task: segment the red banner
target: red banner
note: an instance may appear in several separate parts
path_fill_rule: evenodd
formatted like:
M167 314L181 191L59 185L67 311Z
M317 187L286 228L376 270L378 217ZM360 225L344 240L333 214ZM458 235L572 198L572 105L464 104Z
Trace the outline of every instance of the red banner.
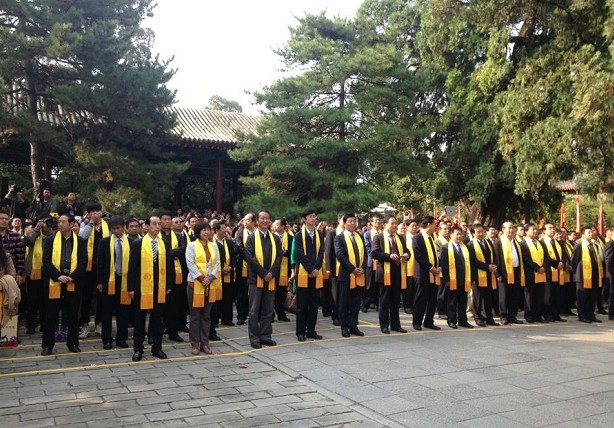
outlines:
M599 201L599 213L597 227L598 232L601 236L605 236L605 225L603 207L603 202L600 198Z
M576 206L576 232L581 233L581 219L580 202L579 197L576 196L575 200Z
M567 227L566 211L565 207L565 203L564 200L561 204L560 213L560 227Z

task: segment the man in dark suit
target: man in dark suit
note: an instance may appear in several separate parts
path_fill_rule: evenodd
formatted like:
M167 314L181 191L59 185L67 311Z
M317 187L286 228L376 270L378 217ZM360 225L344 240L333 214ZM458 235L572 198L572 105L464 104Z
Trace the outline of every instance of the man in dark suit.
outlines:
M142 238L135 241L131 244L128 274L128 290L135 306L134 339L132 360L136 362L142 360L146 318L149 311L149 320L148 333L152 341L152 355L160 359L167 359L166 355L162 350L162 336L163 332L162 317L166 301L166 297L170 292L170 287L174 287L175 273L171 246L164 241L160 235L160 217L152 216L149 220L149 228L147 234Z
M548 254L550 262L550 266L546 271L546 282L544 298L544 316L545 320L551 322L555 321L566 322L560 315L561 305L564 295L563 294L562 278L566 262L565 255L562 247L555 237L556 230L553 224L549 223L544 226L544 235L541 241Z
M66 308L67 324L68 329L67 346L70 352L76 353L81 352L79 346L78 327L79 321L78 314L81 297L82 280L88 261L86 246L86 241L75 234L72 229L75 221L73 217L64 214L58 218L58 231L46 237L43 246L43 282L45 286L46 320L44 324L41 355L46 356L52 353L55 342L55 329L58 324L59 312L63 301ZM61 246L58 250L57 245Z
M374 260L378 261L375 273L375 283L379 290L379 320L381 332L388 335L392 331L403 333L408 332L401 327L399 313L401 289L407 289L406 261L411 257L405 245L405 237L397 236L397 219L391 215L385 225L385 232L375 235L372 241L372 247L371 254Z
M523 322L517 319L519 301L522 295L521 291L525 284L524 265L522 257L522 252L519 241L516 237L516 226L511 222L505 222L502 227L503 235L494 243L495 259L497 262L499 306L501 321L502 325L515 324L523 324Z
M275 278L278 276L283 253L279 237L270 232L271 218L269 211L263 210L258 213L257 220L257 227L247 239L244 253L248 268L249 309L248 324L248 332L251 346L255 349L260 349L262 345L275 346L276 342L271 338L276 282Z
M605 249L605 255L606 267L608 271L609 275L610 289L609 301L610 305L609 306L608 317L610 320L614 320L614 227L609 227L611 228L607 231L607 235Z
M371 217L371 229L364 232L363 237L365 243L367 254L367 267L365 275L366 285L365 289L363 291L362 311L366 313L372 305L376 305L379 299L379 290L376 284L373 272L377 269L377 261L374 261L371 254L372 247L372 243L376 236L382 233L382 219L375 215Z
M316 229L317 216L315 210L309 208L300 213L304 225L296 234L294 238L294 257L296 266L297 290L296 332L298 341L304 341L308 338L319 340L323 338L318 334L315 329L317 321L318 303L319 299L318 292L323 286L323 274L322 269L324 254L324 235Z
M337 216L338 222L336 229L331 230L326 234L325 241L325 248L324 263L327 275L329 276L328 284L325 282L322 294L323 296L322 300L323 312L329 312L334 326L340 326L338 318L338 298L337 263L337 259L335 253L334 242L336 235L343 233L343 217L344 213L340 212Z
M257 220L257 213L247 213L241 221L241 228L238 229L235 237L235 247L237 254L238 264L235 278L236 290L237 325L243 325L248 316L249 308L248 285L248 265L245 256L245 248L248 237L253 234L256 228Z
M345 214L342 219L345 231L336 236L334 241L335 255L339 265L337 281L339 290L339 297L338 306L342 337L348 337L352 334L359 336L364 336L363 332L358 329L358 318L363 288L365 287L365 273L367 260L365 245L361 235L356 232L358 224L355 214Z
M235 251L235 246L233 241L227 237L227 227L224 221L214 222L212 228L215 235L215 241L217 244L220 256L220 262L222 285L221 318L221 324L225 326L234 326L233 319L233 303L236 296L235 274L234 270L237 265L237 259Z
M112 332L112 316L116 316L117 333L115 341L118 347L127 348L127 332L132 312L131 307L132 302L129 296L127 288L127 275L129 263L130 244L127 237L124 233L124 219L120 216L113 216L108 222L111 232L111 236L100 239L97 255L97 288L102 301L102 330L101 337L104 349L111 349L113 341Z
M473 325L469 324L467 318L467 294L471 289L472 278L471 257L468 249L462 241L463 237L462 228L453 225L450 229L450 239L447 245L442 246L439 259L441 268L443 287L445 287L447 296L447 322L450 327L457 330L457 326L468 328L473 328Z
M544 246L538 239L538 229L534 224L530 223L525 226L526 232L526 237L521 243L526 278L525 295L525 319L528 323L541 322L547 322L543 316L543 311L545 288L547 277L547 271L550 267L550 260L547 250Z
M285 218L277 218L273 223L272 228L273 232L278 236L282 245L282 258L279 276L277 280L275 296L275 312L279 321L289 322L290 320L285 311L285 302L288 289L288 281L291 275L291 263L290 259L293 237L294 236L287 231L287 222Z
M417 330L422 330L422 324L426 328L437 330L441 329L434 324L434 315L437 303L437 286L440 282L441 269L439 266L439 255L437 254L435 244L432 236L437 227L434 217L430 216L425 216L420 223L421 231L413 237L413 252L415 260L414 270L414 276L416 280L416 293L413 310L413 328Z
M477 223L472 226L472 234L474 238L467 244L471 259L473 283L472 284L472 296L476 322L478 326L484 327L487 325L495 326L500 325L493 320L493 295L496 291L497 282L496 278L497 270L497 261L495 257L494 247L489 240L485 239L485 230L483 225Z
M577 297L577 309L579 321L586 323L601 322L595 315L595 305L597 294L601 292L600 287L601 275L599 251L592 239L594 234L589 226L582 229L582 238L575 246L572 254L571 263L574 273L574 279L576 283Z

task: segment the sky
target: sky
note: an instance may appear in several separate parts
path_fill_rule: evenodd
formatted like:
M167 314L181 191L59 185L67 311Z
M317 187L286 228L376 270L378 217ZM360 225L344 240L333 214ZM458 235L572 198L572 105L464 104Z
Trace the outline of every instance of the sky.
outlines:
M301 17L308 13L319 13L323 11L330 17L336 16L353 18L363 0L158 0L153 17L146 20L143 25L152 29L157 37L153 49L163 60L175 56L170 66L178 71L167 86L177 91L177 105L183 107L204 108L211 96L218 95L241 104L245 113L257 114L262 107L253 105L253 96L246 92L257 91L281 77L279 57L272 50L283 46L290 36L288 27L296 25L296 17Z

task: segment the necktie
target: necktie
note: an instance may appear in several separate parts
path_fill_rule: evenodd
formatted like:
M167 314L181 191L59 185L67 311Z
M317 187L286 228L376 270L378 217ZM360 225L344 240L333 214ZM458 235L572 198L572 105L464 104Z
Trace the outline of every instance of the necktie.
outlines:
M115 272L118 276L122 274L122 240L117 238L116 237L115 244Z
M351 234L350 235L350 240L351 240L354 251L355 256L356 258L356 262L357 266L355 267L361 267L357 265L359 264L359 251L358 246L353 233Z
M463 264L464 262L464 256L462 252L459 244L454 244L455 250L456 255Z
M389 241L391 250L391 254L393 254L400 255L398 247L394 235L393 236L392 234L388 236ZM400 261L401 260L397 259L393 261L398 266L400 265Z
M152 239L151 244L152 245L152 249L153 259L154 263L157 262L158 256L158 244L156 239Z

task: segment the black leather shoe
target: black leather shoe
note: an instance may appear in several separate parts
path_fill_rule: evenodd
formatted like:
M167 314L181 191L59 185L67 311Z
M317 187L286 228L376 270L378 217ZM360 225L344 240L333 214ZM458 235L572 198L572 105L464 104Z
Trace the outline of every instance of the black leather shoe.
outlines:
M180 343L184 342L184 340L181 336L177 335L173 335L175 336L169 336L169 340L174 341L178 343Z
M232 322L228 322L230 323L222 323L223 326L226 326L231 327L236 325Z
M520 325L525 323L524 322L520 320L515 319L509 322L512 324L516 324Z
M441 328L440 327L433 324L424 324L424 327L432 330L441 330Z
M221 341L221 339L217 334L213 334L209 336L209 340L212 341Z
M27 328L26 330L26 334L30 335L35 334L36 330L35 328Z
M153 345L153 340L152 338L148 338L148 343L149 345Z
M69 351L73 353L80 353L81 351L81 350L78 345L69 345L68 348Z
M157 351L152 351L152 355L157 358L163 360L168 358L166 354L161 350L155 350Z
M116 346L120 348L124 348L124 349L129 347L129 345L125 342L127 341L116 341Z
M314 331L315 332L308 333L305 335L307 339L308 338L316 340L320 340L324 338L316 332Z
M357 327L351 327L349 330L350 334L352 334L356 336L364 336L364 332L360 331Z
M108 350L112 349L112 344L111 342L107 342L103 344L103 349Z
M141 351L135 351L132 356L132 360L133 362L137 362L142 360L143 352Z
M403 328L399 328L397 329L393 329L390 331L394 331L398 333L407 333L407 330Z
M486 322L482 320L478 320L477 322L476 320L476 324L481 327L485 327L486 326Z
M187 326L183 326L178 329L179 332L189 333L189 328Z
M271 339L266 339L268 340L261 340L261 344L264 345L272 347L277 345L276 341L275 341Z
M333 319L333 321L332 322L334 326L340 326L340 321L339 323L338 319Z
M599 319L595 317L594 317L590 319L592 322L597 323L601 323L603 322Z
M299 334L298 336L297 334L297 339L299 342L303 342L306 341L306 337L305 334Z
M567 322L567 320L557 315L558 316L553 317L553 321L562 322Z
M501 319L501 324L505 326L510 324L510 321L509 321L505 319L503 319L502 321Z
M584 318L579 318L579 321L585 323L591 324L592 322L592 320Z
M448 326L453 329L457 329L458 328L456 323L452 322L448 322Z
M414 323L413 327L415 330L419 331L423 330L422 329L421 325L415 325Z
M350 337L350 333L349 329L342 328L341 331L342 336L345 337Z
M47 356L53 353L51 348L43 348L40 355L43 356Z
M473 328L475 327L467 322L464 322L462 323L457 324L461 327L468 328Z
M387 328L382 328L381 331L384 334L390 334L390 330Z
M410 308L404 308L404 312L407 314L412 314L412 309Z
M243 319L238 319L237 321L237 325L243 325L245 324L245 320Z
M251 347L255 349L261 349L262 347L263 346L259 343L250 343Z
M278 317L278 320L284 322L288 322L292 321L286 316L282 316L284 317Z
M529 317L528 317L524 319L526 320L526 322L530 324L536 323L535 322L535 320L533 318Z
M500 324L493 320L487 320L486 323L487 325L492 326L499 326Z

